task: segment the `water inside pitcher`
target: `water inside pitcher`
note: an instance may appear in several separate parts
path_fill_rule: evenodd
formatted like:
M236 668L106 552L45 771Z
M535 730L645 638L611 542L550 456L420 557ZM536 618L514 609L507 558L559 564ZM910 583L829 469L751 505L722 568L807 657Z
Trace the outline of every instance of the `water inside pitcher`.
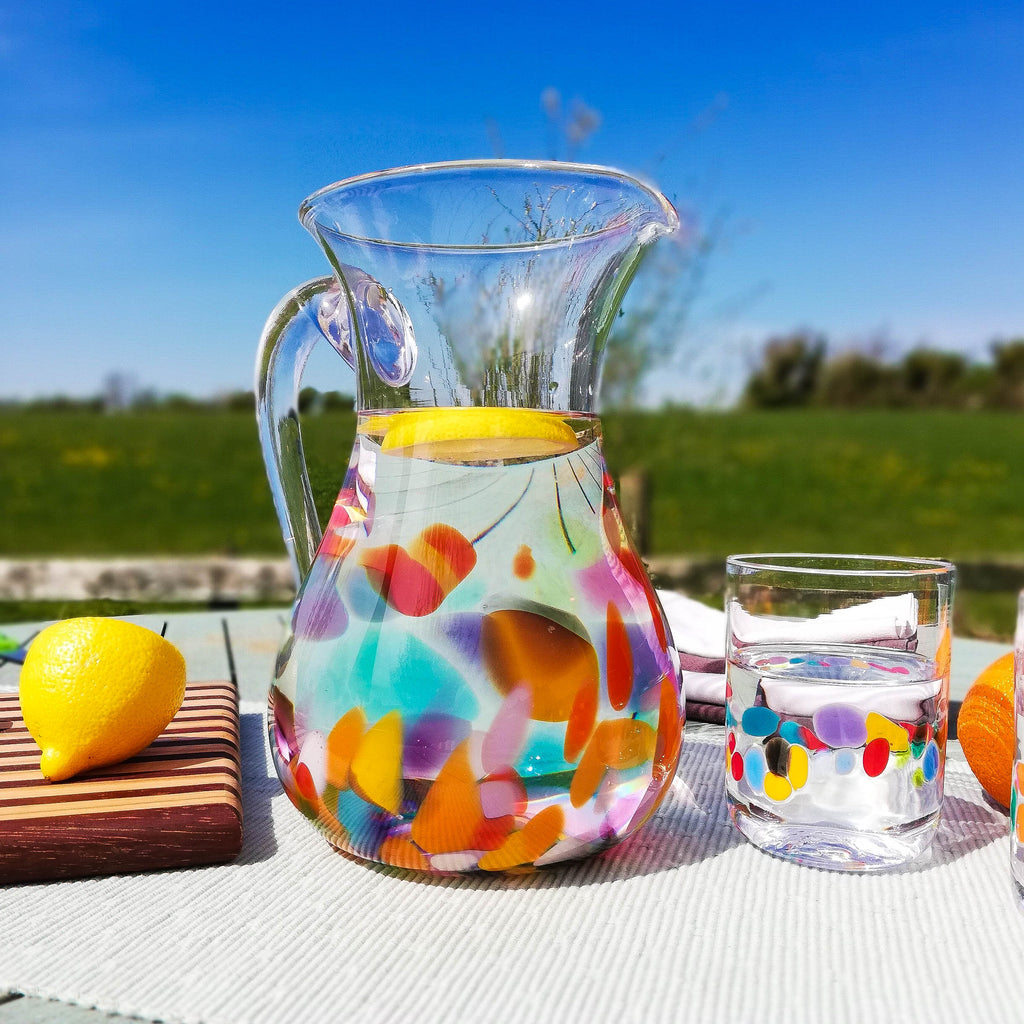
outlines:
M257 365L258 414L271 489L301 584L270 691L268 723L274 765L291 800L339 850L368 860L428 872L524 870L597 852L633 833L653 814L676 771L683 727L678 665L658 599L619 516L594 409L605 339L645 247L678 224L665 197L618 171L574 165L492 161L424 166L365 176L321 190L303 204L299 217L324 248L334 273L300 287L284 299L267 323ZM295 400L307 354L325 337L356 373L357 435L347 474L326 528L321 533L306 479Z

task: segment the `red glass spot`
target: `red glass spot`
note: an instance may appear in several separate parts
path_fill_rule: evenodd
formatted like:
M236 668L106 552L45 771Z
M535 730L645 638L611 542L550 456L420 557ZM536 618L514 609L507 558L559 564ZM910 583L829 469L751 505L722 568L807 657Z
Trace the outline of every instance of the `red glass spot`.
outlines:
M879 736L872 740L866 745L863 755L863 767L866 774L870 777L876 777L883 772L888 762L890 751L890 746L887 738Z
M632 693L633 681L633 660L628 635L620 612L614 602L608 602L606 611L607 669L607 684L610 703L615 710L622 710L626 706Z

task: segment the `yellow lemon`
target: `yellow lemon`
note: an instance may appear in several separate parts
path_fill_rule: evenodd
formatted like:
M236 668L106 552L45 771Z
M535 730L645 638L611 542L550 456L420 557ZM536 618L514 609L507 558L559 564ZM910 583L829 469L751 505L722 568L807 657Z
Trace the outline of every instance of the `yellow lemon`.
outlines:
M577 435L560 414L536 410L484 407L410 409L393 415L382 443L382 450L437 461L468 462L497 461L518 458L541 458L567 453L578 448Z
M46 778L56 782L92 768L118 763L138 753L157 738L181 707L185 690L185 660L175 646L151 630L116 619L89 617L70 619L55 623L40 632L29 648L20 674L19 698L25 724L42 751L40 770Z

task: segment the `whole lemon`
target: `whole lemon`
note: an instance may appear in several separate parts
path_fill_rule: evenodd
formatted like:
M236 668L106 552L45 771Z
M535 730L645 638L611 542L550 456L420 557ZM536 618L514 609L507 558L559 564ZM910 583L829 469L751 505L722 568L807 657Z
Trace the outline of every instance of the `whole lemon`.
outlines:
M85 617L59 621L42 630L29 647L20 675L19 696L24 723L42 751L40 770L51 781L63 780L89 769L114 764L137 754L159 736L181 706L185 690L185 660L174 645L149 629L116 619Z
M1015 738L1014 697L1014 655L1012 651L997 659L980 673L967 692L957 718L957 736L969 765L986 792L1002 806L1009 808L1011 795L1011 779Z

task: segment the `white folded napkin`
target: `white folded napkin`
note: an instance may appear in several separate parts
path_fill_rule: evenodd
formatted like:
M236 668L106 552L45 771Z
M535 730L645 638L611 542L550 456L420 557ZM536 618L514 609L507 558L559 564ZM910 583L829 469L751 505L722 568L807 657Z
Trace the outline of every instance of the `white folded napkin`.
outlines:
M657 595L667 616L675 647L681 652L713 659L725 659L726 619L723 610L713 608L675 591L658 590Z
M689 703L725 705L725 662L726 618L723 611L715 609L675 591L659 590L657 593L668 620L673 639L673 643L680 655L680 665L685 697Z
M918 609L915 595L904 594L884 597L827 613L810 620L751 615L740 609L733 610L733 627L735 635L747 643L773 643L829 641L835 643L866 643L911 649L916 636ZM675 646L678 652L686 700L690 702L725 705L726 614L675 591L658 590L657 594L667 617Z
M916 633L918 617L918 603L915 595L907 593L878 598L854 606L838 609L812 619L790 619L782 617L752 615L739 608L732 609L733 634L743 643L774 643L826 641L832 643L865 643L880 644L911 641Z

